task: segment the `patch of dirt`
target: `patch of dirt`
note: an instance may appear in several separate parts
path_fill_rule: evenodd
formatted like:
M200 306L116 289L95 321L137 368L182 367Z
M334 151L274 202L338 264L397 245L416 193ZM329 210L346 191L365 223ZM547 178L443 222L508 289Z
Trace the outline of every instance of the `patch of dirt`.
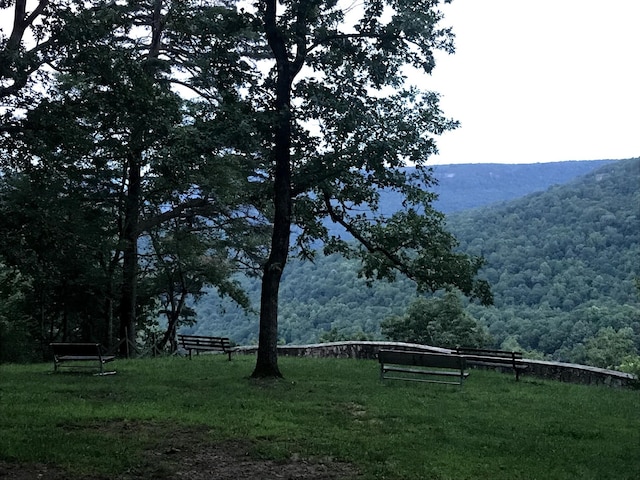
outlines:
M304 459L294 455L286 462L279 462L257 459L250 455L251 445L241 442L229 442L224 444L212 445L205 449L184 455L181 451L177 454L180 458L177 462L164 460L164 469L173 470L167 479L211 480L279 479L290 480L332 480L351 479L357 477L357 472L353 467L330 459ZM150 478L144 475L132 477L136 479ZM157 476L157 471L152 478L163 478Z
M245 447L231 443L209 446L194 454L180 451L160 454L163 458L154 463L150 462L137 467L126 473L113 476L95 475L83 476L72 475L60 468L41 464L12 464L0 461L0 479L7 480L150 480L186 479L193 480L247 480L251 479L278 480L346 480L358 477L358 472L352 466L329 459L323 460L309 460L293 457L289 462L277 462L252 458Z
M278 480L346 480L358 478L359 474L354 466L330 458L322 459L305 459L294 453L286 462L261 459L252 454L253 446L250 441L240 441L212 442L205 434L205 430L173 428L170 438L161 439L146 448L142 460L138 465L126 472L112 476L98 475L74 475L56 466L41 464L14 464L0 461L0 480L171 480L179 479L198 480L247 480L251 479ZM137 424L137 428L144 427L155 430L157 426ZM120 426L111 425L107 430L118 430Z
M0 479L5 480L36 480L40 479L45 480L66 480L70 477L61 469L60 469L42 464L31 464L29 465L13 464L0 461Z
M173 480L177 479L200 480L247 480L251 479L280 480L344 480L356 478L359 474L353 466L330 459L304 459L294 453L287 462L279 462L257 458L252 454L253 446L249 441L230 441L222 443L210 443L192 439L190 443L182 443L179 447L173 442L163 445L163 450L145 451L146 461L120 478L124 480Z

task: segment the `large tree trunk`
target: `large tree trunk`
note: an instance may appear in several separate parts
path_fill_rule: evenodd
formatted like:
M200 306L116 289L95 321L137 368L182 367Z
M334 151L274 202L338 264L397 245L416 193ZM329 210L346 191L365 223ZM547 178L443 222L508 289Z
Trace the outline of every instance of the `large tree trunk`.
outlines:
M260 309L260 321L259 342L256 366L252 377L281 377L277 361L278 323L278 295L283 270L286 264L288 254L290 237L292 204L291 193L291 174L289 146L290 142L290 125L288 120L280 122L276 136L276 161L274 191L274 222L270 255L264 267L262 282ZM288 113L283 113L283 117L290 117Z
M120 347L120 354L127 354L134 353L128 347L134 347L137 335L136 328L137 285L138 265L138 246L142 189L141 169L143 154L142 148L143 140L142 130L145 126L135 126L130 139L132 148L129 152L128 165L128 189L125 204L125 213L123 233L123 281L121 293L120 316L120 339L127 339ZM152 30L152 37L147 59L154 59L158 57L162 32L161 13L163 0L154 0L151 26ZM151 79L153 69L149 67L148 73ZM145 70L151 64L145 63Z
M252 377L282 377L277 360L278 324L278 299L279 289L282 273L286 263L288 253L291 221L291 207L290 186L281 179L276 184L275 191L276 203L272 241L271 253L263 271L260 308L260 319L259 342L256 365ZM290 176L283 172L284 177Z
M125 201L125 209L123 235L123 277L120 300L120 328L119 332L120 340L125 340L120 346L120 353L128 356L131 352L130 347L135 346L136 334L137 275L138 265L138 229L141 189L141 174L138 156L135 152L130 152L128 163L128 189Z
M277 360L278 324L278 297L281 278L287 259L289 248L292 206L291 187L291 117L290 104L292 80L295 72L288 58L285 41L276 25L276 0L267 0L265 4L264 14L266 35L277 65L276 93L274 106L275 114L273 160L275 164L274 177L274 220L270 255L264 268L261 293L259 342L256 365L252 377L282 377Z

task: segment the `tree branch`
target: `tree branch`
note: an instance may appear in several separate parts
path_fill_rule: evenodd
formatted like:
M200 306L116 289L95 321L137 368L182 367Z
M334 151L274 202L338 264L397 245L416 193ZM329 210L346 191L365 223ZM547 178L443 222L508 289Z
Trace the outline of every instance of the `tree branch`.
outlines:
M186 212L190 210L195 210L210 209L212 206L207 198L197 198L188 200L178 205L172 209L155 216L140 220L138 227L138 235L148 231L153 228L173 219L178 218Z
M333 35L329 35L319 40L314 43L307 49L305 53L307 54L322 45L336 40L348 39L352 38L377 39L382 38L382 34L377 34L370 32L361 32L359 33L353 33L349 34L345 33L337 33Z
M343 216L337 214L330 200L331 200L330 196L327 192L323 192L325 205L332 221L340 225L371 253L380 253L391 262L398 271L402 273L410 279L416 281L415 275L412 274L407 267L394 253L371 242L349 223L344 220Z

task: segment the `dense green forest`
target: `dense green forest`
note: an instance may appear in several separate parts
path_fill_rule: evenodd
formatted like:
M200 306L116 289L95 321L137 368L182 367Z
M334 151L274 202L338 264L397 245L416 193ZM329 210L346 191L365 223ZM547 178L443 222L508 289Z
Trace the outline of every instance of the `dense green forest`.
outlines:
M458 238L461 250L487 258L481 274L491 283L495 301L494 307L484 307L471 303L466 305L467 312L488 329L494 347L521 348L531 355L566 361L614 366L622 364L622 358L597 360L604 350L620 349L619 358L640 351L640 293L637 283L640 253L640 158L610 163L567 183L514 200L450 215L447 223ZM377 282L369 286L358 274L357 263L334 256L320 256L313 262L292 262L285 272L281 295L281 342L286 343L304 343L335 339L381 339L380 324L388 316L401 314L416 298L414 286L407 280L399 279L396 283ZM256 343L257 327L254 312L245 313L229 303L220 303L215 295L203 297L196 305L198 322L190 328L190 332L229 335L238 343ZM257 293L258 284L249 280L243 282L253 299Z

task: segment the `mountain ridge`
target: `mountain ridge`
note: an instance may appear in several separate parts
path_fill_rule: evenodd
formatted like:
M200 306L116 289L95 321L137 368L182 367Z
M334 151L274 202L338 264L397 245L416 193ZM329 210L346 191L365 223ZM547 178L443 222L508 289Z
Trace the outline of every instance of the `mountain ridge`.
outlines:
M497 347L510 338L519 338L524 348L535 349L559 359L580 360L574 351L586 335L595 335L600 327L614 324L619 330L634 318L637 301L633 299L632 277L639 273L633 263L638 250L637 229L640 210L634 214L632 203L639 202L640 158L591 167L586 175L570 178L563 184L552 186L543 191L531 192L521 197L447 215L451 231L461 240L461 249L469 254L485 256L487 264L482 273L496 288L497 306L492 309L469 305L475 317L482 320L496 340ZM416 295L409 281L403 280L394 283L378 282L370 289L357 274L357 263L335 256L319 257L315 263L292 260L285 269L280 295L280 334L282 343L314 343L330 334L337 338L380 338L379 321L391 315L401 314ZM227 302L214 302L215 295L209 295L196 308L200 321L188 332L229 336L238 343L256 343L258 329L256 312L246 314ZM252 299L259 298L259 281L243 281ZM577 333L571 333L574 324L590 317L592 322ZM542 237L532 244L532 237L552 232L555 238ZM509 235L501 233L510 223L515 227ZM563 214L571 215L560 223L553 219ZM640 345L640 317L636 334ZM573 338L572 343L564 345L564 337ZM514 261L499 257L514 254ZM544 323L538 329L530 326L540 322ZM478 217L487 218L486 226ZM551 175L542 179L549 183Z
M569 161L531 164L499 164L495 163L439 165L433 166L433 171L438 183L434 188L439 197L434 204L436 209L446 214L492 204L521 197L530 193L546 190L554 185L560 185L591 172L605 165L617 162L619 160L595 160L591 161Z
M436 183L430 190L437 194L437 198L433 203L434 208L446 215L512 200L536 192L541 192L555 185L560 185L598 169L605 165L614 163L619 160L594 160L590 161L570 161L528 164L503 164L493 163L438 165L431 166ZM380 190L379 213L387 217L403 209L403 195L398 192L387 190ZM330 234L344 238L353 238L344 229L327 219L324 223ZM412 168L406 170L411 173Z

